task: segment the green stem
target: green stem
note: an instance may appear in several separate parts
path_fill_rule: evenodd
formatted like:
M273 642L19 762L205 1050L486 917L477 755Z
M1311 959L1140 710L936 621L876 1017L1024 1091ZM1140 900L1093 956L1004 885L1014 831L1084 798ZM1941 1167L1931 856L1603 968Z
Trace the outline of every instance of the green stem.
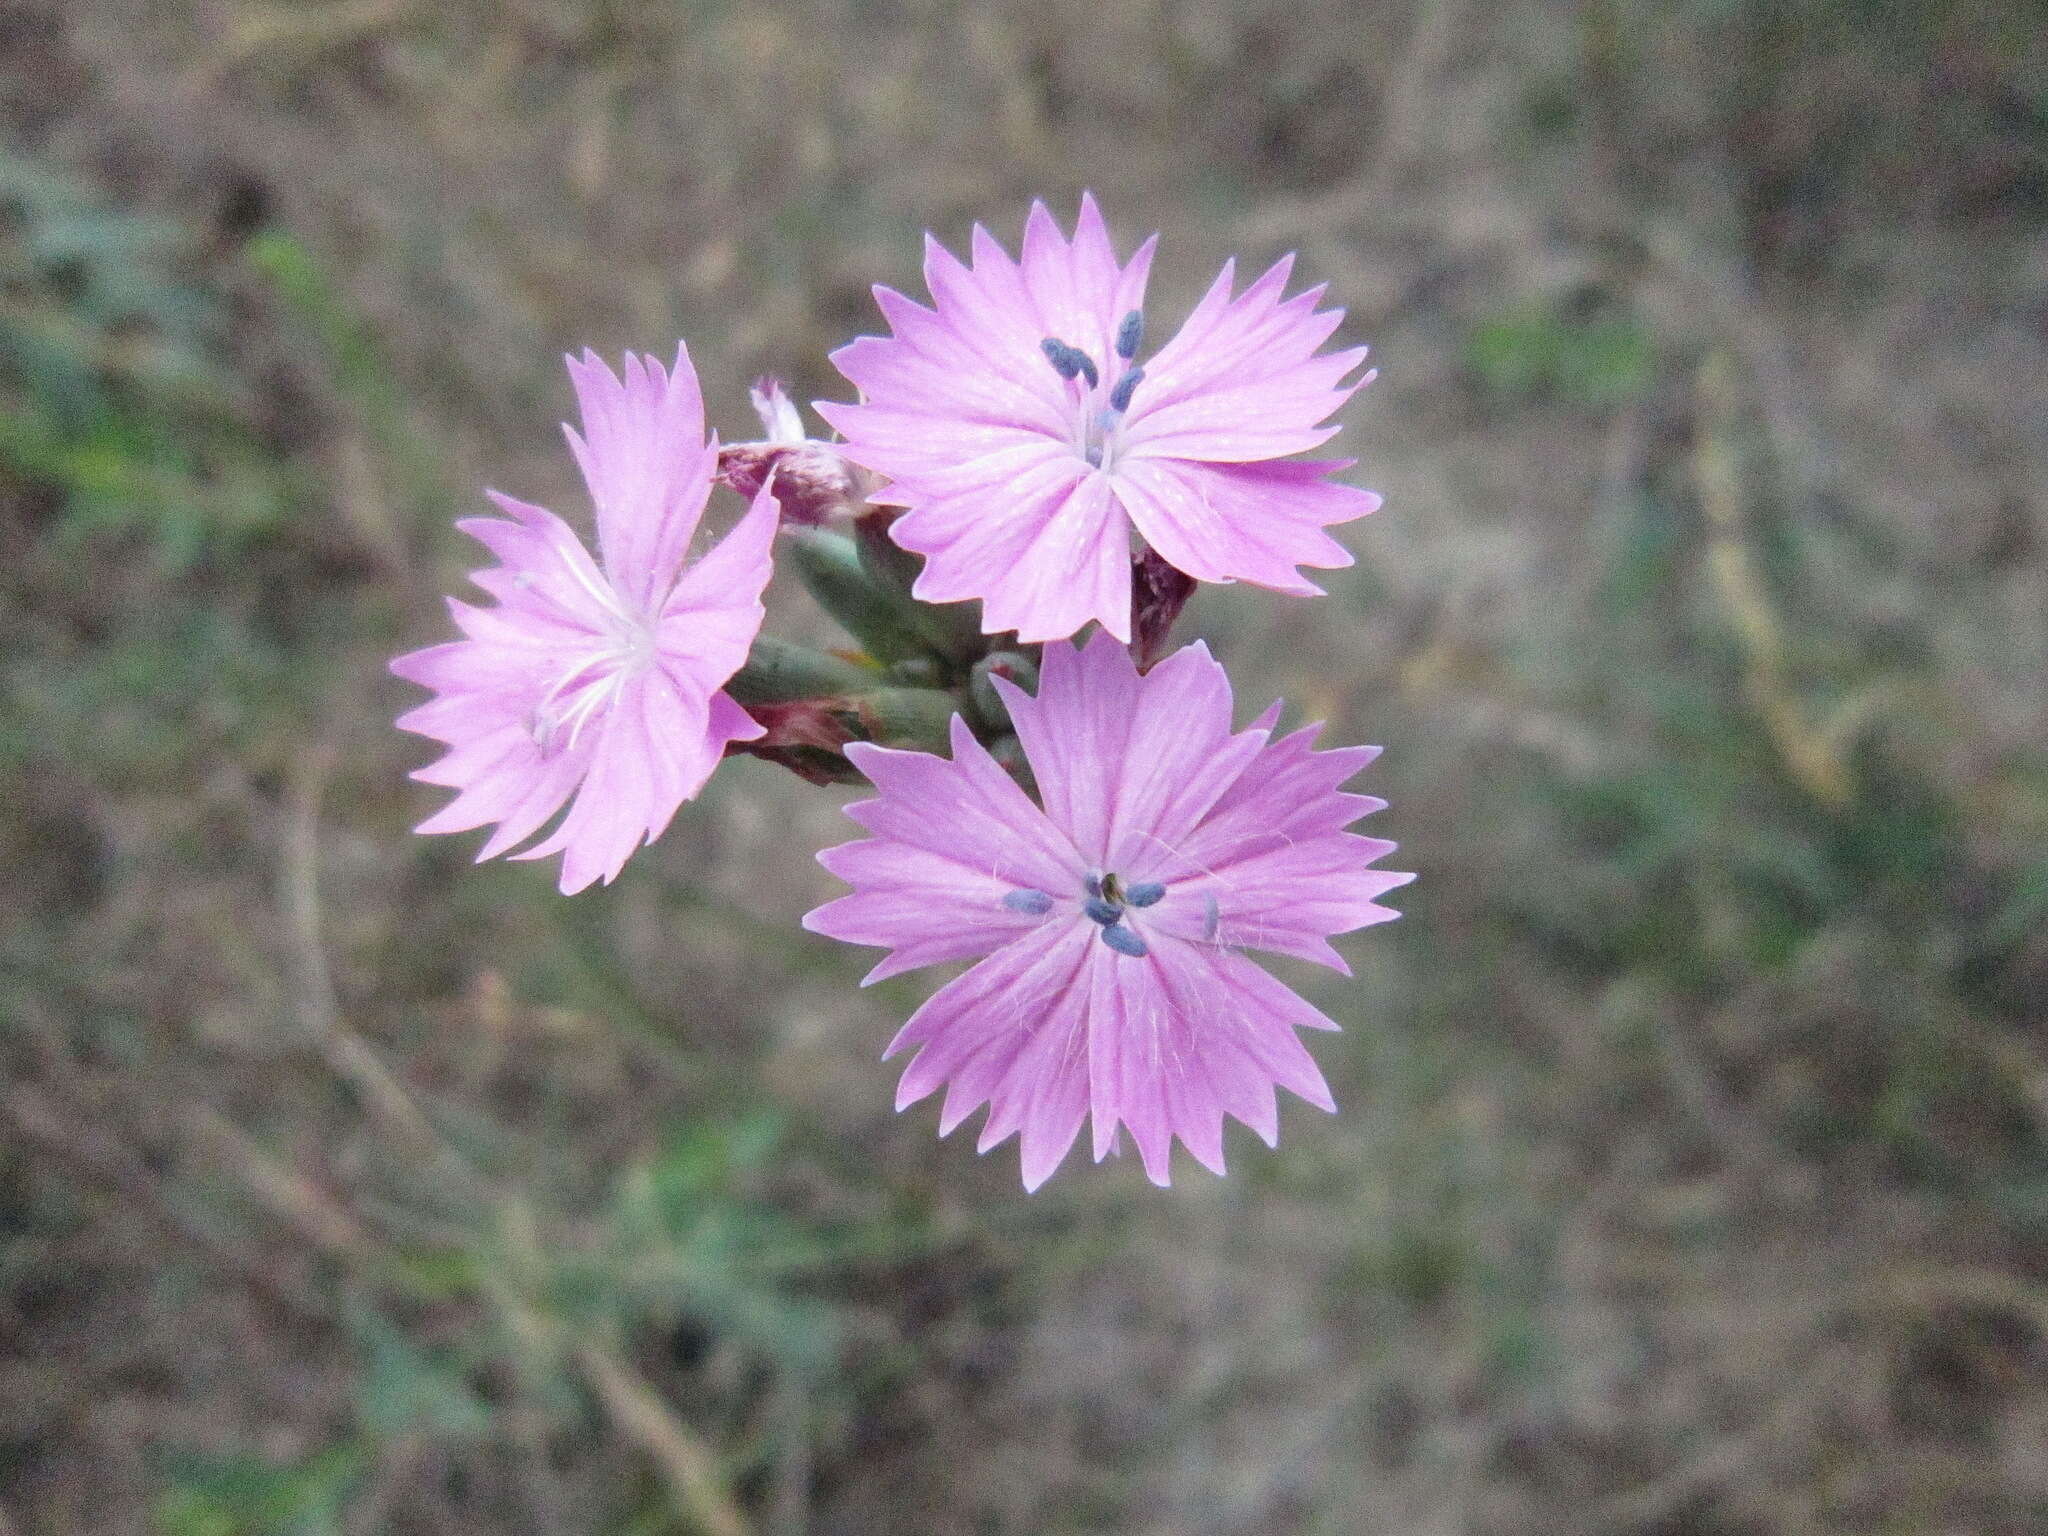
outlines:
M865 569L853 540L840 533L816 527L785 530L783 556L821 605L857 639L870 655L885 663L928 654L932 649L914 616L917 605L904 593Z

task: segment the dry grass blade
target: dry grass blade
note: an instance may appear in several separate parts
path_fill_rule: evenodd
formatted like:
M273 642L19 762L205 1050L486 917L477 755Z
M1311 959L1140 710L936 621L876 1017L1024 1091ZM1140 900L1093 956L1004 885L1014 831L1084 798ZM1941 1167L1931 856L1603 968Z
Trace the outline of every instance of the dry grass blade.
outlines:
M653 1459L681 1506L707 1536L749 1536L751 1527L725 1490L715 1461L703 1443L681 1425L650 1385L612 1352L588 1344L577 1351L577 1362L611 1419Z
M1740 473L1732 432L1736 409L1733 365L1725 354L1713 353L1702 363L1697 380L1700 416L1694 464L1698 493L1709 524L1708 567L1715 591L1745 652L1747 693L1793 777L1824 805L1839 810L1852 800L1856 791L1836 736L1813 728L1793 688L1781 624L1745 539Z
M273 6L249 6L232 10L227 36L187 79L185 88L195 96L217 88L228 75L261 58L283 56L302 65L318 54L349 44L400 22L415 6L417 0L345 0L341 3L293 9Z
M375 1052L341 1017L323 938L319 870L319 817L324 791L335 762L334 748L324 745L298 756L288 787L284 833L280 846L280 889L298 1025L339 1077L350 1084L376 1114L415 1147L429 1151L439 1163L459 1157L438 1134L418 1102Z

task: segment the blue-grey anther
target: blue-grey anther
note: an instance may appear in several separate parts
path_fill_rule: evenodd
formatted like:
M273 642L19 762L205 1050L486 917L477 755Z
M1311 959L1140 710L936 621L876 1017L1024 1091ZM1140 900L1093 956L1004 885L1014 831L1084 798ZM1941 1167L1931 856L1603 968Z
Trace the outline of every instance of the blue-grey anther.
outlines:
M1082 912L1093 921L1105 927L1113 926L1120 921L1122 914L1121 907L1098 896L1092 896L1082 903Z
M1133 367L1127 371L1114 387L1109 397L1109 406L1112 412L1121 413L1128 410L1134 391L1145 375L1141 367Z
M1119 325L1115 340L1116 354L1127 361L1133 358L1141 345L1144 329L1144 320L1141 311L1133 310L1125 315Z
M1092 874L1084 877L1084 886L1089 896L1100 897L1103 893L1103 886L1101 877Z
M1042 915L1051 909L1055 899L1044 891L1028 888L1011 891L1003 897L1003 905L1010 910L1033 916Z
M1165 895L1165 885L1157 882L1144 882L1131 885L1125 889L1125 900L1131 907L1144 908L1156 904Z
M1133 958L1145 957L1149 952L1148 947L1142 938L1128 928L1118 925L1103 927L1099 933L1103 943L1118 953Z
M1055 337L1046 337L1041 342L1041 349L1062 378L1071 380L1077 377L1084 377L1089 388L1099 387L1100 376L1094 361L1083 351Z
M1048 360L1062 378L1070 380L1076 377L1080 371L1076 351L1055 337L1047 337L1041 343L1041 348Z

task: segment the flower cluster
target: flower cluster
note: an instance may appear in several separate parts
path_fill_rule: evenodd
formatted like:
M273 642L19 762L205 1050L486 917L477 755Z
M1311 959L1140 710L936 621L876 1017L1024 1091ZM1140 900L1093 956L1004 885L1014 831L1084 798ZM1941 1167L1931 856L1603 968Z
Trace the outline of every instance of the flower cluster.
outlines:
M1376 867L1395 845L1346 830L1384 802L1342 790L1379 749L1316 750L1314 728L1276 737L1279 704L1239 731L1228 677L1201 641L1166 655L1168 633L1197 583L1243 581L1295 596L1320 592L1300 571L1351 563L1326 528L1375 511L1379 498L1331 478L1352 461L1304 458L1335 435L1332 416L1365 383L1364 348L1323 351L1343 314L1319 308L1320 287L1287 298L1288 259L1242 288L1228 264L1176 333L1150 351L1144 293L1155 240L1120 262L1095 201L1084 195L1071 239L1041 204L1031 208L1018 258L977 225L967 263L928 238L924 270L931 306L876 288L890 335L861 337L832 355L858 399L815 406L838 438L813 438L779 384L756 386L763 438L724 446L710 436L687 350L670 367L628 353L618 374L592 353L568 363L583 426L564 429L593 504L597 556L552 511L491 492L503 515L460 522L497 561L472 577L494 604L449 603L462 638L398 658L391 670L435 694L397 722L449 749L415 777L458 791L419 831L493 829L477 857L560 858L563 893L612 879L734 751L762 755L817 783L869 783L876 794L845 809L869 835L818 856L852 890L803 919L813 933L889 951L867 980L944 962L975 961L913 1014L884 1054L908 1051L898 1109L945 1088L941 1135L986 1105L980 1149L1019 1136L1024 1186L1038 1188L1089 1122L1097 1161L1128 1131L1148 1176L1166 1185L1173 1141L1220 1175L1226 1115L1275 1143L1278 1087L1331 1110L1329 1089L1295 1031L1337 1027L1244 954L1259 949L1348 970L1329 937L1396 916L1379 899L1412 877ZM761 633L773 561L798 576L857 644L827 653ZM692 554L715 485L747 502L731 531Z

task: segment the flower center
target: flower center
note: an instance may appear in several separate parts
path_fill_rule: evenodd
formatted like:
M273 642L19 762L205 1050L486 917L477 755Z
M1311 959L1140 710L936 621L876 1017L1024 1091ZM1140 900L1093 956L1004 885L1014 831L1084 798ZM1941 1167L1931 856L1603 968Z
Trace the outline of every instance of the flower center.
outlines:
M1135 959L1149 954L1148 944L1125 920L1128 910L1147 908L1162 900L1167 888L1160 882L1125 883L1114 872L1084 877L1081 889L1081 912L1098 926L1101 942L1117 953ZM1014 889L1003 898L1004 907L1029 916L1043 916L1057 904L1052 894L1033 888Z
M1048 361L1069 385L1076 410L1074 448L1092 467L1107 468L1113 459L1117 433L1145 370L1132 362L1142 341L1144 327L1142 312L1134 310L1122 317L1113 344L1121 368L1114 382L1104 389L1108 376L1088 353L1052 335L1039 344Z
M1149 952L1145 940L1124 922L1127 909L1151 907L1165 895L1165 886L1157 882L1124 884L1113 871L1099 876L1088 876L1084 881L1085 898L1082 903L1083 914L1099 925L1101 942L1118 953L1132 958L1142 957Z
M568 665L534 708L527 726L544 759L575 746L584 727L614 705L626 685L655 662L656 646L652 628L644 624L622 618L607 643L584 653Z

